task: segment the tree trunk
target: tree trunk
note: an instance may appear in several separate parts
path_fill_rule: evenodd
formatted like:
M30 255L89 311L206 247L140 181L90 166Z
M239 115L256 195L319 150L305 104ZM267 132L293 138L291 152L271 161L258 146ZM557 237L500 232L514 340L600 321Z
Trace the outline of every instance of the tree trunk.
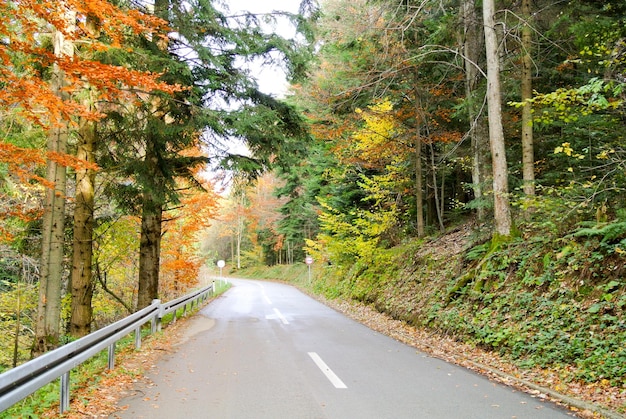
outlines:
M244 230L244 200L245 196L243 190L241 193L241 202L237 202L236 239L236 254L237 268L240 269L241 267L241 246L243 238Z
M415 186L416 208L416 213L417 233L419 238L425 237L424 207L423 184L422 150L421 125L421 106L418 85L418 76L415 72L415 97L414 102L416 115L415 116L416 123L415 132L415 143L414 147L415 151Z
M467 104L469 125L469 135L471 140L472 160L472 179L474 199L477 203L476 212L479 221L485 221L487 213L487 206L484 202L491 191L489 185L491 166L489 151L489 139L487 121L478 102L477 92L480 78L480 68L481 58L484 51L482 25L477 16L475 5L475 0L464 0L461 5L461 17L464 30L461 43L464 56L466 100Z
M231 238L230 243L231 257L231 261L235 261L235 253L234 246L235 240L233 236L235 235L231 235L230 238Z
M431 168L433 180L434 201L434 205L436 213L440 231L443 232L445 231L445 226L443 220L443 186L441 193L441 202L440 199L437 181L437 173L435 161L435 152L432 141L429 143L431 158ZM442 182L444 177L442 173Z
M161 233L162 227L162 205L154 199L150 193L144 193L143 200L141 229L140 244L139 271L138 298L137 305L138 310L149 306L153 300L158 298Z
M532 98L532 46L531 13L530 0L522 0L522 17L524 20L521 33L522 49L521 95L522 107L522 153L523 175L523 189L525 194L529 196L535 196L534 155L532 110L531 105L528 100Z
M21 308L21 302L22 298L21 293L21 282L18 276L16 286L16 291L17 297L15 315L16 319L13 346L13 356L12 367L15 368L18 362L19 348L19 340L21 325L21 315L22 317ZM24 261L22 258L22 272L24 269Z
M502 123L501 103L500 70L498 51L498 43L495 24L495 17L494 0L483 0L483 13L485 37L485 44L487 63L487 96L490 144L492 159L495 231L499 235L508 237L511 233L511 227L512 223L510 209L508 186L508 172Z
M145 147L146 147L144 163L149 174L148 178L151 184L144 188L142 195L142 217L141 222L138 289L137 311L150 305L154 299L158 299L160 263L160 249L162 230L163 211L165 204L165 197L162 192L163 176L159 166L159 152L162 145L158 138L147 135ZM168 21L169 9L169 0L155 0L154 9L154 15ZM156 47L165 52L168 48L168 39L155 33L153 37ZM165 119L166 115L159 111L161 103L159 97L153 97L153 117Z
M92 168L81 168L76 171L76 192L74 216L72 273L71 274L71 303L70 334L75 337L83 337L91 332L93 284L92 278L93 232L94 194L95 172ZM79 131L79 141L77 149L77 158L90 163L95 163L94 153L96 144L95 123L91 121L82 121Z
M45 179L54 184L54 188L47 188L45 197L42 230L42 247L38 307L35 330L35 339L32 352L34 357L58 346L59 340L64 248L64 227L66 188L66 167L48 159ZM66 155L68 138L68 121L56 121L56 125L49 132L47 143L47 151ZM53 35L54 54L58 57L73 55L73 44L65 39L64 34L56 30ZM52 69L51 88L59 98L66 100L68 95L63 92L65 77L58 65L54 64ZM72 31L75 19L75 13L68 11L65 17L68 31Z

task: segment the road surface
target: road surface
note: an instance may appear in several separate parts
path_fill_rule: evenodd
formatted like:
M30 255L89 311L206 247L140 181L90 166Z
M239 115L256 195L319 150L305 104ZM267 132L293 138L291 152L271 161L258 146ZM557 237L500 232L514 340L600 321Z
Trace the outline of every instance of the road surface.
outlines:
M132 395L119 402L120 409L112 418L138 418L301 419L334 418L341 419L464 418L562 418L574 416L557 406L489 380L468 370L431 357L368 328L323 305L292 287L279 283L232 279L233 286L228 292L205 307L192 320L185 339L148 374L148 383L139 384Z

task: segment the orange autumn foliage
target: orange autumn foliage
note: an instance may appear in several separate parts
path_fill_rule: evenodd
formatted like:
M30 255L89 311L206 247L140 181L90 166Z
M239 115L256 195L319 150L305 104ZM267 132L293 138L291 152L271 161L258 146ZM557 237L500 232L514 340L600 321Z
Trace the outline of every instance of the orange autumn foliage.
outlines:
M165 299L175 298L198 284L198 275L202 260L197 253L196 245L199 241L198 234L210 226L210 220L216 216L218 201L217 195L213 190L213 185L207 182L203 184L204 190L190 189L182 195L179 207L168 213L169 219L166 223L162 240L161 255L161 280L159 284L159 295Z
M249 229L252 233L250 239L253 244L257 245L259 241L258 232L262 230L272 234L272 238L275 242L273 250L279 251L283 248L284 238L278 231L278 225L280 220L285 217L278 211L287 201L286 197L277 197L274 192L283 182L277 178L275 174L271 173L266 173L258 178L248 189L247 193L250 203L246 213L246 217L249 224Z
M144 99L146 92L157 90L168 92L179 91L180 87L167 84L159 80L160 75L103 63L91 58L111 48L120 48L128 36L146 34L155 37L165 37L168 30L163 20L136 10L123 10L104 0L7 0L0 2L0 86L0 108L7 133L12 129L11 117L26 127L29 123L47 130L68 124L75 128L79 119L97 120L105 116L96 109L80 102L78 94L88 86L94 93L94 100L100 102L111 100L119 101ZM0 164L5 164L12 182L29 187L33 181L52 188L52 183L43 178L41 169L49 160L73 169L96 168L96 166L66 154L15 146L5 139L9 135L3 135L0 141ZM60 33L74 50L73 54L55 54L51 41L54 33ZM53 68L57 68L63 75L62 95L54 91L49 79ZM0 216L2 220L22 214L10 214L0 208ZM3 191L1 198L8 203L12 198ZM68 26L68 10L73 17ZM9 233L1 233L1 237L10 237ZM95 21L98 31L91 27Z
M25 183L31 180L36 180L47 186L50 186L43 177L36 174L32 169L37 166L44 165L45 161L44 153L40 150L34 149L24 149L4 142L0 142L0 162L5 163L8 167L8 171L14 175L20 182Z
M130 32L135 34L150 33L156 35L166 33L165 22L153 16L134 10L122 10L103 0L68 0L62 1L42 0L21 0L0 2L0 34L3 38L0 48L0 82L4 86L0 93L0 108L18 110L26 118L42 126L47 127L76 116L95 120L103 116L97 112L88 109L71 99L63 100L54 93L45 79L45 70L56 65L62 70L66 79L65 93L71 96L88 84L98 91L101 99L123 96L133 89L144 91L160 90L173 91L180 88L158 81L159 75L103 63L83 57L92 57L93 53L122 45L124 37ZM61 31L67 40L80 43L80 55L55 55L43 40L54 31ZM86 26L87 17L98 22L103 33L110 41L109 45L99 40L100 33L93 34ZM76 30L68 31L64 18L69 9L77 13Z

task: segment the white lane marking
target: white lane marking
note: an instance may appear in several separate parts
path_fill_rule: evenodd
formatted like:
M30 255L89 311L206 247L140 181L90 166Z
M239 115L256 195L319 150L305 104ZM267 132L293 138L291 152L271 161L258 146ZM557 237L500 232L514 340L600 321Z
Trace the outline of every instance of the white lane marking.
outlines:
M348 388L343 382L325 363L317 353L313 352L308 352L308 354L312 359L318 367L331 382L336 388Z
M256 284L257 287L261 288L261 294L263 297L263 298L267 304L272 305L272 302L265 292L265 287L262 285L264 284Z
M274 311L279 319L281 320L284 325L289 324L289 322L287 320L277 308L274 308Z
M266 294L264 286L261 284L257 284L261 289L262 293L262 297L263 297L267 304L272 305L272 303L268 296Z

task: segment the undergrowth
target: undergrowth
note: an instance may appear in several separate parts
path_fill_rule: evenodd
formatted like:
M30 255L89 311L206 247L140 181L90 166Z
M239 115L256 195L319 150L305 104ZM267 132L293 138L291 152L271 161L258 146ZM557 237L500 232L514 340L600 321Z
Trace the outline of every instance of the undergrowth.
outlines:
M626 386L626 321L624 315L626 304L626 222L618 220L609 223L580 223L567 232L522 230L522 235L513 241L495 246L477 236L467 235L467 245L463 251L451 254L433 242L406 245L399 250L381 252L383 263L376 260L342 268L340 278L333 274L339 271L328 267L315 283L316 291L330 297L350 298L373 305L379 310L416 326L427 327L456 338L496 352L522 367L549 367L561 371L563 380L581 380L585 382L608 382L615 386Z

